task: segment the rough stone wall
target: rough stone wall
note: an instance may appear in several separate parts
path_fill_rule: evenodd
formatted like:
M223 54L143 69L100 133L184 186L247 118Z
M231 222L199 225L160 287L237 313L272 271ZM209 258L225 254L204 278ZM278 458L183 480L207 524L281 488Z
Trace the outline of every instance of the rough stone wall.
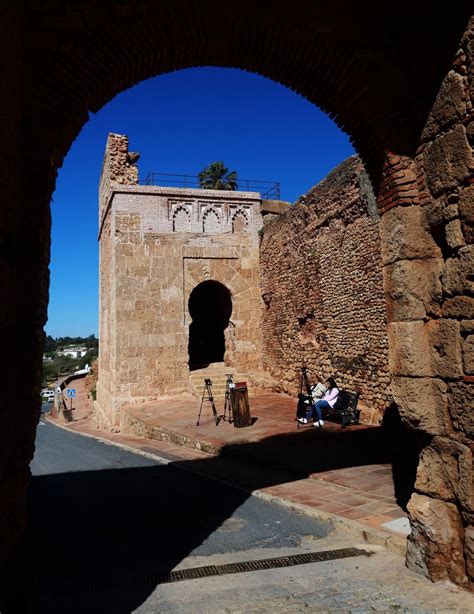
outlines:
M383 291L377 211L371 187L360 159L354 156L341 164L283 215L266 225L261 244L261 282L265 308L263 318L263 364L279 382L285 392L298 393L300 384L300 369L303 364L310 368L310 380L324 380L332 374L343 387L361 391L361 401L377 411L363 416L367 421L377 421L388 402L388 349L386 311Z
M387 184L391 180L405 196L392 209L390 204L382 219L387 295L393 299L391 310L391 369L394 376L393 391L403 419L420 433L421 453L414 493L408 507L412 527L407 560L409 567L427 575L434 580L449 579L459 584L474 582L474 498L473 475L474 423L474 192L473 179L474 161L472 149L474 134L473 104L474 100L474 21L472 19L443 81L425 127L414 160L388 157L386 170Z
M110 183L107 191L102 190L106 180L100 183L101 219L100 250L101 273L100 288L100 332L99 373L95 414L98 425L119 429L120 421L119 410L124 404L154 400L162 396L190 390L188 342L191 319L188 309L188 300L193 289L203 281L212 280L222 283L231 291L232 313L226 333L226 362L242 373L259 371L261 367L261 302L259 284L259 244L258 232L261 227L260 195L256 193L156 187ZM104 173L113 165L106 160L110 155L116 163L117 155L110 153L121 137L118 148L122 161L127 160L127 138L111 134L105 154Z

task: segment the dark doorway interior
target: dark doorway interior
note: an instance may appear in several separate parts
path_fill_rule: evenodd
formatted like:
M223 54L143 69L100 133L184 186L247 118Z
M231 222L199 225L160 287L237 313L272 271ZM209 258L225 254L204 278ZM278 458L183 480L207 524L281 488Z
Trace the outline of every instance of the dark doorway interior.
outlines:
M200 368L214 362L220 362L224 360L225 346L224 330L227 328L232 311L231 292L222 284L213 280L208 280L195 287L190 296L188 303L188 307L192 320L189 329L189 342L188 349L190 370Z

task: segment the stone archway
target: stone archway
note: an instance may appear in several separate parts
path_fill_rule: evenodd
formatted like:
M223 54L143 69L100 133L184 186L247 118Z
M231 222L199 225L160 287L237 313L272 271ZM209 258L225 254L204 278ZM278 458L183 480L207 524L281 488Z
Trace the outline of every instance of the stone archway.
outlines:
M472 80L473 24L466 25L470 7L464 1L445 9L410 5L410 20L402 9L395 16L391 6L323 5L303 0L280 8L252 3L229 3L215 11L214 1L159 3L143 0L105 8L99 3L84 0L71 6L46 3L11 5L4 10L4 55L15 58L4 67L5 96L2 102L5 158L1 169L4 200L1 222L1 323L5 347L11 348L4 377L18 393L15 408L3 401L0 443L0 497L3 501L0 531L2 562L8 561L24 522L24 500L39 408L39 377L47 308L50 217L49 206L58 168L82 125L114 95L144 78L185 67L211 64L247 69L281 82L320 106L350 135L372 178L380 210L385 287L389 318L390 360L394 394L404 420L425 436L421 466L410 510L414 530L409 553L409 564L436 580L447 577L461 584L465 573L474 578L474 510L472 476L473 292L472 134ZM429 527L443 520L434 533Z
M190 370L217 362L223 362L226 349L224 332L228 326L232 311L232 300L230 291L222 283L212 280L207 280L196 286L191 293L188 302L188 308L192 321L189 326L189 336L188 349Z
M259 293L258 262L258 245L251 249L247 246L247 257L243 263L241 249L236 245L229 245L225 248L198 248L198 254L194 249L188 251L183 266L184 271L183 288L186 305L190 305L192 295L198 287L205 289L207 284L211 282L221 288L226 288L229 293L231 313L224 329L225 354L223 358L225 362L243 373L261 370L261 315ZM185 318L186 328L190 329L192 316L191 309L186 309ZM226 313L230 310L227 302Z

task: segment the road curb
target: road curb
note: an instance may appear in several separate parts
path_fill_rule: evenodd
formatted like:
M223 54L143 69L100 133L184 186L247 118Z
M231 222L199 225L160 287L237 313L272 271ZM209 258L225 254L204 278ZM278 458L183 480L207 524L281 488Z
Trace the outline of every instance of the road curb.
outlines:
M46 422L72 433L76 433L82 436L97 440L101 443L115 446L129 452L137 454L155 461L163 465L174 464L181 469L226 485L240 491L249 493L259 498L321 521L328 522L333 528L342 530L369 544L382 546L394 554L405 556L407 547L407 540L405 536L374 528L367 525L307 506L261 490L251 490L234 484L224 479L213 476L192 468L189 463L183 466L180 461L166 459L158 454L145 451L130 445L97 436L93 434L73 429L64 424L60 424L50 419L43 417Z

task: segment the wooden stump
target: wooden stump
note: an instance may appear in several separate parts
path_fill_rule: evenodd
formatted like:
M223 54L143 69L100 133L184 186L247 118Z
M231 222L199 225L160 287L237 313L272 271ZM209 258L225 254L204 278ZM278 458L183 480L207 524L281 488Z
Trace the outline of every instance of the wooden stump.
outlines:
M233 418L233 423L236 428L246 427L251 425L251 419L247 385L245 384L236 384L230 391L231 402Z

